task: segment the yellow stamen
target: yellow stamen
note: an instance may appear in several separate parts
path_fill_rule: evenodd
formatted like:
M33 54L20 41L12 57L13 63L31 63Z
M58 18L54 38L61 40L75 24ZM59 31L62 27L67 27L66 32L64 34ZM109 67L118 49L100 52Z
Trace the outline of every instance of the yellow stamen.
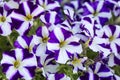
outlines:
M60 48L64 47L66 43L65 41L61 41L59 45Z
M44 37L43 39L42 37L42 42L45 43L47 43L49 39L48 37Z
M96 11L94 11L93 15L96 16L98 15L98 12Z
M33 16L32 18L32 15L28 14L27 16L26 14L25 20L28 21L32 20Z
M114 36L110 36L109 38L109 42L112 42L114 40Z
M0 22L5 22L6 20L7 19L3 16L1 17L0 18Z
M72 60L72 64L76 65L74 64L78 64L82 61L81 60L77 58L74 58L73 62Z
M17 68L19 68L20 64L20 61L18 60L17 59L14 63L14 67Z

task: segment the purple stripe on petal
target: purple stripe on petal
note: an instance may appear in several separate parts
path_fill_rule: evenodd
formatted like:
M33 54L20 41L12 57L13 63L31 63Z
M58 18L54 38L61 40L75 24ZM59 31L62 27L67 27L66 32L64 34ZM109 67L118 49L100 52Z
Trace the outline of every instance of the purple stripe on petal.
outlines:
M23 77L19 72L18 70L11 78L10 80L18 80L18 78L22 78Z
M4 10L3 7L0 7L0 14L4 15L3 14L4 11L2 10Z
M20 42L16 41L15 40L14 45L16 48L20 48L23 49L23 47L18 43Z
M42 29L43 29L41 25L36 31L36 35L42 37L43 37L42 34Z
M15 51L13 50L11 51L2 53L4 54L14 58L15 59L16 59L15 55Z
M31 13L39 6L33 4L32 2L27 2L28 5L30 10L30 14Z
M115 55L114 58L114 63L118 65L120 65L120 59L118 59Z
M56 37L53 31L50 33L50 40L49 38L48 42L53 43L59 43L59 41Z
M55 50L55 60L58 60L60 50Z
M98 72L110 72L109 68L105 65L101 64L101 66Z
M29 46L30 42L30 37L26 36L22 36L23 40L24 39L28 46Z
M65 40L70 37L72 36L72 32L66 30L62 28L61 29L64 36L64 40Z
M70 42L69 45L78 46L81 44L77 42Z
M46 57L45 61L49 59L54 58L54 54L55 55L52 51L47 50L46 53L47 54L49 55Z
M45 17L46 22L49 23L50 19L50 13L46 12Z
M2 65L2 71L6 73L10 66L14 66L11 64L5 63L3 64Z
M23 4L20 4L19 7L19 9L14 10L15 12L21 14L25 16L26 14L24 10L24 8Z
M43 64L41 64L41 58L37 56L36 55L37 63L38 67L42 68L43 66Z
M64 77L64 74L62 74L56 73L55 76L55 80L59 80Z
M29 75L32 77L36 76L35 75L35 72L36 66L32 66L30 67L24 67L29 71Z
M116 30L116 26L112 25L109 25L109 27L112 33L113 36Z
M11 18L13 23L12 24L13 27L15 27L15 29L19 29L21 26L23 22L24 21L17 20L19 19Z
M1 25L0 27L0 34L4 33L3 32L1 28Z
M84 17L83 20L85 20L92 24L92 22L90 18L88 17Z
M26 49L24 49L22 50L23 56L23 60L26 59L34 57L33 56L33 54L32 53L28 53L30 52Z
M99 17L100 24L103 26L103 24L104 26L107 21L108 23L108 18Z
M69 58L72 58L72 54L66 50L66 52Z

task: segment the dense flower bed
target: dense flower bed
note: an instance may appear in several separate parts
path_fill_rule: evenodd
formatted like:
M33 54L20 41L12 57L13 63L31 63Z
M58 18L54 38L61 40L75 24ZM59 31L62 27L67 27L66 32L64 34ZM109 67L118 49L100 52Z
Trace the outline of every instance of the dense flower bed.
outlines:
M0 52L1 56L0 57L1 61L0 70L0 80L7 80L5 79L12 80L52 80L120 80L120 0L0 0Z

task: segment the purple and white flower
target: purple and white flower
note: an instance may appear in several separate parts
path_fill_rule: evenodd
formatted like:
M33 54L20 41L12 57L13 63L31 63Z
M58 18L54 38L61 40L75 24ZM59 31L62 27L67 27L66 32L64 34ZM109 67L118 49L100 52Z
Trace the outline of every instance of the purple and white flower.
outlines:
M37 29L36 34L35 36L34 34L34 43L37 45L35 54L37 55L35 56L40 56L41 54L46 53L47 49L47 44L50 37L49 34L48 28L45 26L41 26Z
M14 41L14 46L17 48L23 49L27 49L30 53L33 53L33 49L35 45L34 41L34 37L32 36L29 37L25 36L19 36L15 42Z
M4 36L7 36L11 34L9 33L11 33L13 28L11 24L12 24L11 16L11 12L6 11L3 7L0 7L0 34Z
M49 75L57 72L59 70L57 69L58 67L60 65L54 62L55 61L54 58L54 53L50 51L46 51L46 53L42 53L39 57L38 55L37 58L38 67L40 67L42 71L42 73L44 77L48 77Z
M98 24L105 25L106 22L109 21L109 20L112 16L110 9L108 9L105 5L105 1L101 0L102 1L89 2L90 3L86 2L84 3L83 8L83 16L89 16L93 18L97 21Z
M47 26L50 31L52 31L56 26L57 28L57 24L58 26L61 22L62 24L62 20L63 21L58 13L54 11L51 11L47 12L43 15L40 16L40 20Z
M58 63L64 63L62 64L66 63L70 58L72 53L73 54L78 53L80 54L82 51L82 47L80 43L79 44L79 39L73 36L70 31L64 30L66 29L56 27L50 34L50 38L47 45L48 46L48 50L50 50L55 52L55 58Z
M36 65L37 67L36 57L32 54L31 54L26 50L20 49L16 49L8 52L4 52L3 55L3 57L1 61L1 64L3 68L3 72L5 73L7 78L10 80L15 80L19 78L23 78L24 79L30 80L34 77L35 73Z
M44 10L50 11L49 10L55 11L59 9L60 8L60 4L56 1L50 0L36 0L36 4L39 4L42 8L43 6Z
M92 65L91 64L88 70L88 71L93 73L96 74L97 74L97 77L98 75L101 80L104 79L108 79L113 76L113 74L111 70L110 71L109 67L104 64L103 64L99 62L96 63Z
M111 52L115 54L116 55L119 53L120 49L119 50L120 44L120 26L116 25L107 25L103 27L104 33L102 37L106 39L110 47Z
M84 64L87 59L87 57L80 57L79 54L74 54L73 59L68 62L67 64L71 64L69 65L73 66L73 73L77 73L80 69L81 70L85 71L86 70L86 66L85 68Z
M40 15L43 11L43 8L41 6L35 5L31 2L24 2L20 4L19 9L15 10L14 11L12 14L13 25L20 35L26 34L32 26L33 24L34 19Z

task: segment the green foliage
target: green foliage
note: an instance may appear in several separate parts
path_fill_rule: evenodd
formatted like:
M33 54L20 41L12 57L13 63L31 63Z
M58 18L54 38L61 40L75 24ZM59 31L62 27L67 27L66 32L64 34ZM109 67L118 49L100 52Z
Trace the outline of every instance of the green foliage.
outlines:
M74 73L73 72L73 67L69 65L65 64L61 64L58 68L60 74L61 73L65 74L71 78L71 80L77 80L78 77L84 74L82 72Z
M117 65L113 67L114 70L116 75L120 76L120 66L118 65Z
M95 52L88 48L87 50L86 48L86 54L88 58L93 60L98 56L98 52Z

